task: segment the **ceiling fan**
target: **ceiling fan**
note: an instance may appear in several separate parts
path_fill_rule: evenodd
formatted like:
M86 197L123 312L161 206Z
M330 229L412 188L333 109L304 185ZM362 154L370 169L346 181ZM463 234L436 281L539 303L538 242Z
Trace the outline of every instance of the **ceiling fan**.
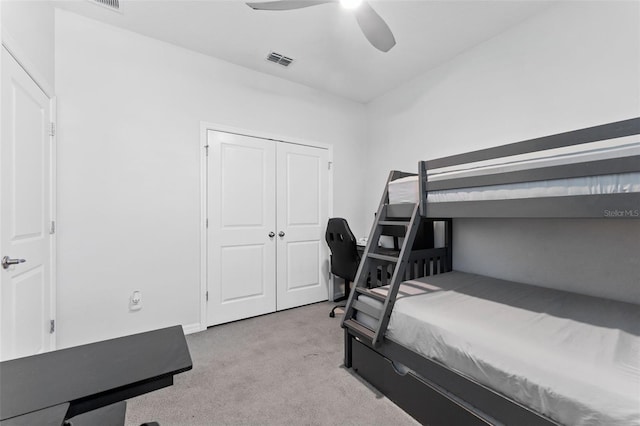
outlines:
M280 11L298 9L328 3L337 3L338 1L346 8L353 9L357 21L364 35L373 46L383 52L388 52L396 43L395 39L389 27L373 8L368 4L366 0L277 0L279 1L256 2L247 2L246 4L255 10L259 10Z

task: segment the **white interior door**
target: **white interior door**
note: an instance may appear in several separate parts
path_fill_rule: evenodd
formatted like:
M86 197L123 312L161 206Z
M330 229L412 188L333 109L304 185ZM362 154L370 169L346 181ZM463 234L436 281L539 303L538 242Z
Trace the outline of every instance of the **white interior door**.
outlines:
M324 149L280 142L277 147L278 228L277 309L280 310L328 299L329 255L324 239L325 228L328 218L328 184L329 168L328 151Z
M275 228L276 222L275 189L275 141L214 131L208 131L209 148L208 205L209 219L208 236L208 326L272 312L276 310L276 245Z
M51 117L50 100L6 50L2 47L2 123L0 153L1 204L0 209L0 258L24 259L25 262L0 268L1 319L0 358L4 360L35 354L53 349L54 341L50 328L52 316L51 243L50 229L51 211L51 138L49 134Z

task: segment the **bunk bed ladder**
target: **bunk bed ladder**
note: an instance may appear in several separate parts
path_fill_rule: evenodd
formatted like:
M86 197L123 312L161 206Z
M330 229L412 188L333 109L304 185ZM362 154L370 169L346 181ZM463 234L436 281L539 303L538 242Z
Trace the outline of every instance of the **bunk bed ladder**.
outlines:
M405 271L410 258L413 245L421 220L419 205L410 203L396 204L389 204L388 193L388 185L391 181L411 174L392 171L389 176L368 240L356 277L353 288L347 303L342 325L376 348L382 341L386 330L400 285L405 279ZM397 250L384 249L378 246L378 241L382 235L391 235L398 236L397 228L404 228L402 246ZM377 282L379 275L383 285L387 280L388 269L392 270L388 291L384 294L368 288L368 281ZM377 325L373 327L357 320L356 315L358 311L374 319ZM382 307L378 308L359 300L360 295L365 295L381 303ZM391 228L397 232L388 233Z

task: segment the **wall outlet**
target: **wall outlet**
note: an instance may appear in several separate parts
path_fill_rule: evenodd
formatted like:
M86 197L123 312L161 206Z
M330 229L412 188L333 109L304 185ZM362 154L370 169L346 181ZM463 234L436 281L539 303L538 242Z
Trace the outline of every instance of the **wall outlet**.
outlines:
M141 309L142 307L142 293L139 291L134 291L130 297L129 305L129 309L132 311L136 311Z

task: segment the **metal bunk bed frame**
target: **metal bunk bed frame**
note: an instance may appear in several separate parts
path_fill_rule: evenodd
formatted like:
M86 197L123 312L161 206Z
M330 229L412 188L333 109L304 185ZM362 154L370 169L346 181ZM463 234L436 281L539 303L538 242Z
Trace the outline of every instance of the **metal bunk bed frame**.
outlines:
M640 117L626 120L443 158L419 162L420 203L418 207L412 204L389 205L386 188L378 211L395 218L415 219L417 209L423 221L445 221L445 248L421 250L419 262L425 267L417 268L409 262L410 253L400 257L406 261L401 266L398 277L413 278L428 275L432 268L437 273L437 263L447 271L452 270L452 218L604 218L640 219L640 193L630 193L494 200L427 203L427 195L430 191L589 176L636 172L640 172L640 155L502 173L487 174L470 178L454 178L429 182L428 170L459 165L640 134ZM355 286L350 296L342 325L344 329L344 365L351 368L423 424L448 425L460 424L469 425L503 424L524 425L553 425L557 423L506 396L496 392L460 372L451 369L437 361L426 358L411 350L384 337L401 279L392 279L383 307L377 329L373 330L358 322L355 314L363 304L357 301L359 294L372 295L370 291ZM372 250L380 235L380 225L376 219L366 251ZM400 363L410 370L403 375L393 364ZM392 172L387 183L398 177L408 175ZM372 274L362 263L359 275ZM607 216L607 211L623 212ZM370 309L365 307L362 313L371 314ZM409 239L404 246L413 244Z

